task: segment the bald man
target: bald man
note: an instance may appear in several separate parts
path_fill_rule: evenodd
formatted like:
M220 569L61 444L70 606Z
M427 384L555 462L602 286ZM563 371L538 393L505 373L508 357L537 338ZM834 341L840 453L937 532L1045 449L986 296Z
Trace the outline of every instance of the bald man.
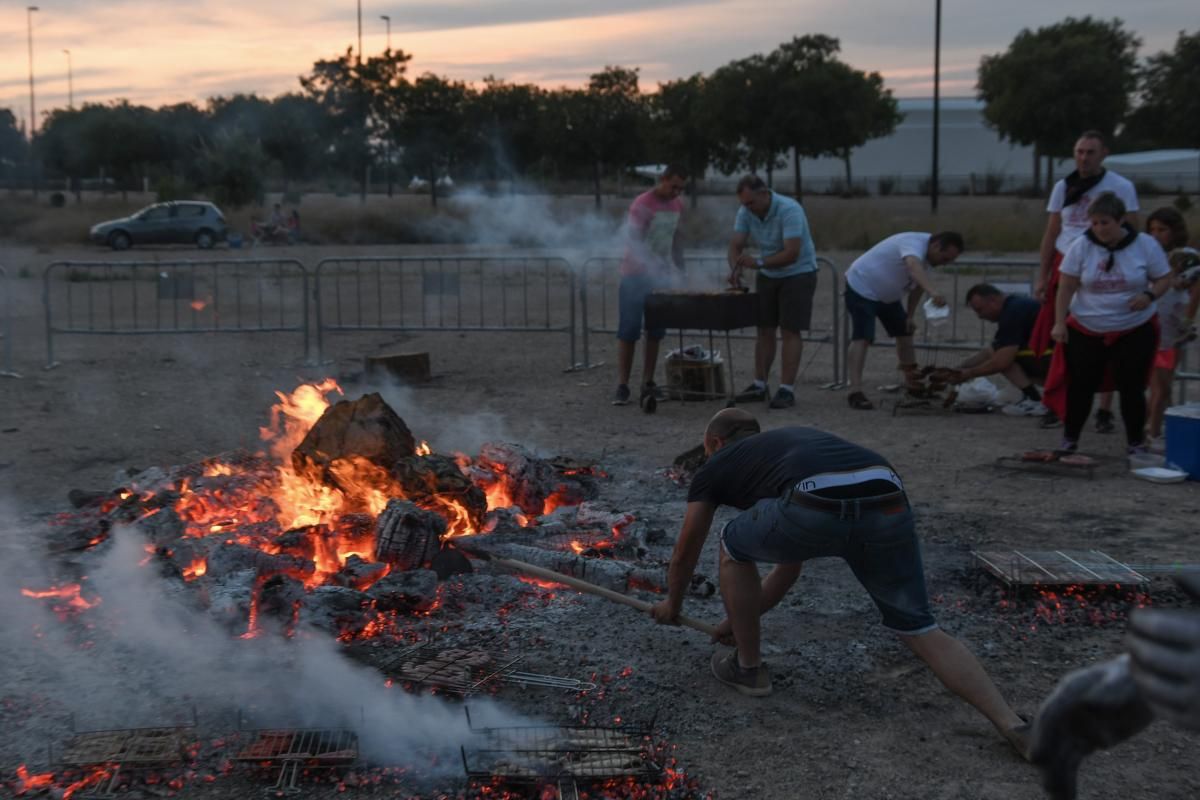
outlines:
M979 710L1024 757L1029 727L1009 706L977 660L964 645L941 630L931 614L919 544L901 479L883 456L831 434L805 427L787 427L761 433L757 419L742 409L726 409L711 418L704 435L704 447L709 458L690 484L684 522L669 566L668 596L650 611L658 623L675 624L717 507L727 505L743 510L720 531L720 586L728 617L718 627L718 638L737 645L731 654L714 653L711 664L714 677L747 696L765 696L771 692L770 674L760 655L760 616L776 605L799 577L804 560L836 556L846 561L881 613L883 623L929 666L946 687ZM776 565L760 582L757 563Z

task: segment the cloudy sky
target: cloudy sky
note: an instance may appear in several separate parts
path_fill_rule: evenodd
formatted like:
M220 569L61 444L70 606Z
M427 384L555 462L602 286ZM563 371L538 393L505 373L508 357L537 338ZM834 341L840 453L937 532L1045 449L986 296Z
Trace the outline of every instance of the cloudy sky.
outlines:
M824 33L841 39L844 59L859 68L880 71L898 97L928 96L931 91L934 0L417 0L363 0L363 49L370 54L386 47L384 13L392 18L392 46L415 55L410 68L476 82L486 74L550 86L577 85L608 63L640 67L644 85L713 69L733 59L768 50L797 34ZM36 0L41 10L33 14L35 88L38 113L67 103L67 54L71 50L75 103L123 98L152 105L185 100L202 102L212 95L254 91L269 96L298 88L297 76L308 71L315 60L333 56L356 41L356 2L349 0ZM1179 30L1200 26L1195 0L1056 0L947 0L943 4L943 94L970 96L980 56L1003 50L1020 29L1053 23L1067 16L1121 17L1143 40L1143 55L1170 48ZM6 0L0 7L0 107L11 107L22 119L29 114L26 4Z

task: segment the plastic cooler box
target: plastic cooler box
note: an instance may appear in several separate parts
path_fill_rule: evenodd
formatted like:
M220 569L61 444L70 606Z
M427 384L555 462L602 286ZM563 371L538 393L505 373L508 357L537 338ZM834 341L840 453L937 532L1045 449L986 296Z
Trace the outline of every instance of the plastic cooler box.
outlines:
M1191 480L1200 480L1200 405L1190 405L1168 408L1164 417L1166 447L1165 452L1166 461L1187 472Z

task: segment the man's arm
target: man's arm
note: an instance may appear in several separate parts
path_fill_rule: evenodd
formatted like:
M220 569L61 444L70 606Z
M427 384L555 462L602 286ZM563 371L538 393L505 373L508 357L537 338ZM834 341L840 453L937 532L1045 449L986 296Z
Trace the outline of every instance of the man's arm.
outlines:
M984 359L961 370L961 374L965 381L978 377L982 377L1003 372L1014 362L1019 348L1014 345L1001 348L995 351L985 350L979 355L985 355Z
M1067 334L1066 321L1071 301L1081 282L1079 276L1062 274L1060 280L1055 299L1055 323L1052 329L1051 336L1056 341L1065 342Z
M910 255L904 257L904 265L909 275L919 288L929 293L936 305L943 306L946 302L944 296L939 293L933 284L922 260L914 256ZM916 300L920 300L920 293L915 293ZM910 295L911 304L913 295Z
M1056 247L1056 242L1062 228L1061 212L1049 212L1039 251L1040 259L1040 268L1034 282L1033 295L1037 300L1046 301L1045 288L1050 278Z
M915 333L917 327L916 322L916 311L920 303L920 299L925 291L919 286L910 291L906 302L907 328L909 335Z
M744 257L744 251L748 242L749 234L745 232L735 232L731 238L727 256L727 260L730 270L729 283L735 287L740 284L740 279L742 268L741 263Z
M668 572L668 597L654 606L651 613L658 623L673 624L681 611L684 598L708 534L716 508L713 504L701 501L688 502L680 535L674 548Z
M677 269L683 271L685 267L683 244L681 233L677 226L672 243L672 261Z
M962 361L956 368L961 371L977 366L986 362L991 358L994 352L990 347L986 347Z

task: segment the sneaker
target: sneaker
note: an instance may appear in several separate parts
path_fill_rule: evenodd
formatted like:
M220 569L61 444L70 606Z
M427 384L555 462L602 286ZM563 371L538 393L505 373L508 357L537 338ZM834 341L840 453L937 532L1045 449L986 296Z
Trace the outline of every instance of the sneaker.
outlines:
M1032 400L1028 398L1022 398L1019 402L1007 405L1001 408L1002 413L1011 416L1030 416L1041 417L1046 415L1049 411L1041 402Z
M752 384L736 395L735 399L737 403L754 402L764 402L768 400L768 390L765 384L760 387Z
M1149 452L1155 454L1164 454L1166 449L1165 436L1148 436L1146 440L1146 446Z
M1109 434L1115 432L1116 427L1113 412L1103 409L1098 409L1095 414L1095 432L1103 434Z
M1127 456L1131 457L1140 456L1145 456L1149 455L1149 450L1143 442L1138 444L1130 445L1127 448Z
M768 405L769 409L781 409L790 408L795 405L795 397L794 392L790 392L780 388L773 397Z
M1044 429L1050 429L1062 426L1062 421L1053 410L1047 409L1045 414L1040 417L1038 427Z
M629 404L631 396L630 388L625 384L619 384L616 390L612 402L613 406L623 406Z
M1075 453L1078 449L1078 445L1077 441L1064 438L1056 452L1061 453Z
M642 386L639 398L639 403L644 402L647 398L652 397L657 401L662 401L667 399L666 392L653 381L649 381Z
M761 697L769 695L772 690L769 672L765 664L749 669L742 668L738 663L736 649L723 656L718 652L713 654L711 661L712 674L721 682L748 696Z
M1001 733L1010 745L1024 760L1031 761L1032 727L1031 723L1026 722L1010 728Z

